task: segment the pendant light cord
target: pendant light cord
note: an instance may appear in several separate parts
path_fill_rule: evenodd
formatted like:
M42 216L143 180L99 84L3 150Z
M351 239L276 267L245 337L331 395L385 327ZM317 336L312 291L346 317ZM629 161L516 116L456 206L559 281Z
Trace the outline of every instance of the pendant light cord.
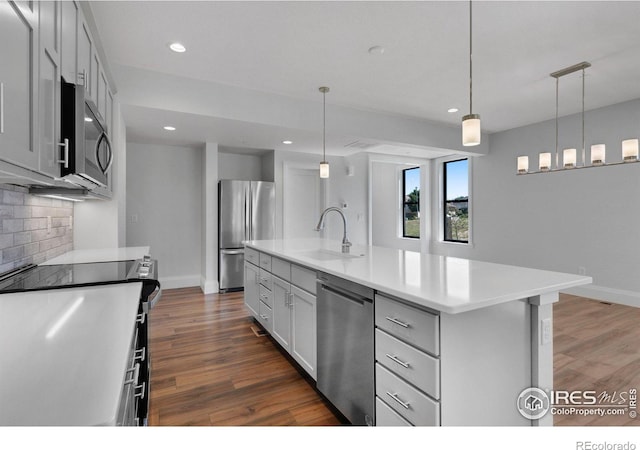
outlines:
M558 125L559 103L559 76L556 80L556 94L555 125L556 129L555 136L555 157L556 169L560 168L559 167L559 143Z
M326 91L323 91L323 162L327 161L326 160L325 148L326 122Z
M472 0L470 0L469 3L469 58L470 80L470 96L469 100L470 106L470 110L469 114L472 114Z
M585 70L583 67L582 72L582 158L583 166L586 166L585 129Z

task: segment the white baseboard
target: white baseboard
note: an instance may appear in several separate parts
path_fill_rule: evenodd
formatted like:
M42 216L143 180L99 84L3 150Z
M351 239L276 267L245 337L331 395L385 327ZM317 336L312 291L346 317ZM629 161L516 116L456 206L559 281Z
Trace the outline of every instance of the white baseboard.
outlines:
M159 279L162 289L171 289L189 287L199 286L200 282L200 275L187 275L185 276L163 277Z
M204 294L208 294L217 293L219 292L219 285L218 280L208 280L201 276L199 285Z
M586 286L581 286L568 289L561 292L607 302L621 304L634 307L640 307L640 293L634 291L630 291L617 289L594 285L590 285Z

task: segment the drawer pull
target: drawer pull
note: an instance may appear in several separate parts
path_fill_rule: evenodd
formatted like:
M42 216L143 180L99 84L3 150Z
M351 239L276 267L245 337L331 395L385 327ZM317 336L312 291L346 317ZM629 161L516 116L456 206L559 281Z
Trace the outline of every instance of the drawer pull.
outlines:
M261 278L261 283L267 283L268 281L268 279L266 278Z
M389 396L403 407L406 409L410 409L410 403L402 401L402 400L398 398L397 394L393 393L391 393L387 391L386 394Z
M140 392L134 394L134 397L137 398L144 399L146 387L146 382L144 382L140 385L134 386L134 390L140 389Z
M386 354L387 357L398 364L404 367L405 368L409 368L410 366L410 364L402 361L395 356L388 354Z
M410 325L394 318L386 316L385 319L393 323L401 326L405 328L409 328L410 326Z
M145 360L146 354L146 347L144 347L142 348L134 351L134 361L139 361L141 362Z
M264 320L268 320L268 316L266 315L261 314L260 317Z

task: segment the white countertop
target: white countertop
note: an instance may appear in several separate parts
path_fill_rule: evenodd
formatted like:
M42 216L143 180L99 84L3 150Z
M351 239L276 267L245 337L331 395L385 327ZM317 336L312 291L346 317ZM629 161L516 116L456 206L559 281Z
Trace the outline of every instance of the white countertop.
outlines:
M40 264L41 265L73 264L84 263L122 261L126 261L138 259L142 259L146 255L150 255L150 246L142 247L131 247L113 248L91 249L73 250Z
M352 246L350 256L342 256L340 241L318 239L247 241L247 246L316 270L328 273L410 301L419 305L450 314L460 313L591 283L591 277L498 264L373 246Z
M39 291L0 295L0 425L79 425L115 425L117 411L134 330L142 283L127 283L89 288Z

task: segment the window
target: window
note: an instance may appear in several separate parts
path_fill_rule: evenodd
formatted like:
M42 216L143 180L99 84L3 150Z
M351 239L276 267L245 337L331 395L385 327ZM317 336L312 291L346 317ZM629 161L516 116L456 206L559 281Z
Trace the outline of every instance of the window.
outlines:
M420 209L419 205L420 189L420 167L402 170L402 201L403 237L408 238L420 238Z
M443 192L444 206L443 210L444 228L444 241L468 243L469 239L469 164L467 159L451 161L443 162Z

